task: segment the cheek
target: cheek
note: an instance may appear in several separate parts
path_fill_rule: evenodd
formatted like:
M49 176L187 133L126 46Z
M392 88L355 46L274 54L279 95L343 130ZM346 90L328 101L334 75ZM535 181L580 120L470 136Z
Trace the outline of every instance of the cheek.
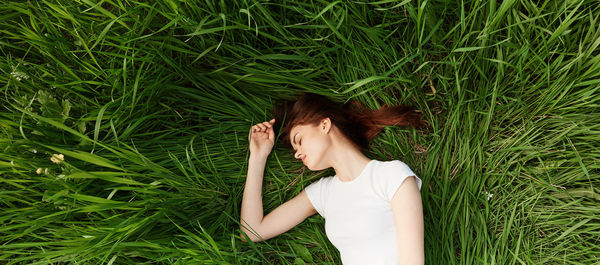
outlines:
M304 146L306 154L313 159L317 159L321 158L327 149L329 144L325 141L321 139L311 139L310 143L308 143Z

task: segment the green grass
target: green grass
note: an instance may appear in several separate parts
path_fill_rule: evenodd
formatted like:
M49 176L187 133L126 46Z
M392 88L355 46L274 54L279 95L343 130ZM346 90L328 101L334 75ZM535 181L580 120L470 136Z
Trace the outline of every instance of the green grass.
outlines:
M318 1L209 1L46 0L0 2L0 212L0 264L340 264L339 254L326 237L323 218L316 214L280 236L260 243L243 243L239 237L239 216L249 153L247 137L251 125L270 119L272 103L306 92L318 92L340 101L355 99L373 109L385 104L411 104L421 110L431 129L388 127L375 139L367 156L381 160L402 159L423 179L426 264L600 264L600 90L600 5L594 0L566 1ZM319 178L334 171L310 172L290 152L277 143L266 166L263 193L265 215ZM64 161L57 165L50 160L52 154L64 154Z

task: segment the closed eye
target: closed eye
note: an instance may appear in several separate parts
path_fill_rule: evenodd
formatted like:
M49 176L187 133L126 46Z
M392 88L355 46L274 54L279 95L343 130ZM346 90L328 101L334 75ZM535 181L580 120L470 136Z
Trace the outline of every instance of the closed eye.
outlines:
M298 145L301 145L301 139L302 141L301 137L298 141ZM294 151L297 151L297 149L294 149Z

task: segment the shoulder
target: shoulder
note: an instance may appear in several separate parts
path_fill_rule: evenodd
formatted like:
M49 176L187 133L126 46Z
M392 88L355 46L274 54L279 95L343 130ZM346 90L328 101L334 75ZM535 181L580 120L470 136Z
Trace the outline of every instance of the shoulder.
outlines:
M392 160L390 161L381 161L379 166L377 172L374 183L376 190L385 200L390 201L395 193L404 181L410 176L414 176L417 183L419 190L421 186L421 180L406 163L400 160Z
M397 172L397 170L410 170L410 167L404 162L400 160L391 160L389 161L382 161L381 164L382 166L380 167L382 170L391 171L389 170Z
M308 198L317 212L322 216L325 217L326 208L327 201L328 187L332 177L322 177L308 185L304 189Z

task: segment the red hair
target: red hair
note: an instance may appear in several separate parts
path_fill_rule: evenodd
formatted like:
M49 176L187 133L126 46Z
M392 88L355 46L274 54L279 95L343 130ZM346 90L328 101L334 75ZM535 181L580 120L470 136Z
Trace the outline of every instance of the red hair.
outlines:
M286 148L293 149L289 136L291 129L297 125L307 125L318 126L321 120L325 118L330 118L332 124L339 128L343 135L354 144L362 151L367 151L371 140L376 136L385 128L380 125L405 126L411 126L417 128L425 126L425 121L421 120L421 113L412 106L404 105L387 106L384 104L380 109L374 110L369 110L356 100L345 103L336 102L324 96L314 93L306 92L301 95L295 100L283 100L274 105L273 111L273 115L276 120L273 126L275 136L281 132L282 142Z

